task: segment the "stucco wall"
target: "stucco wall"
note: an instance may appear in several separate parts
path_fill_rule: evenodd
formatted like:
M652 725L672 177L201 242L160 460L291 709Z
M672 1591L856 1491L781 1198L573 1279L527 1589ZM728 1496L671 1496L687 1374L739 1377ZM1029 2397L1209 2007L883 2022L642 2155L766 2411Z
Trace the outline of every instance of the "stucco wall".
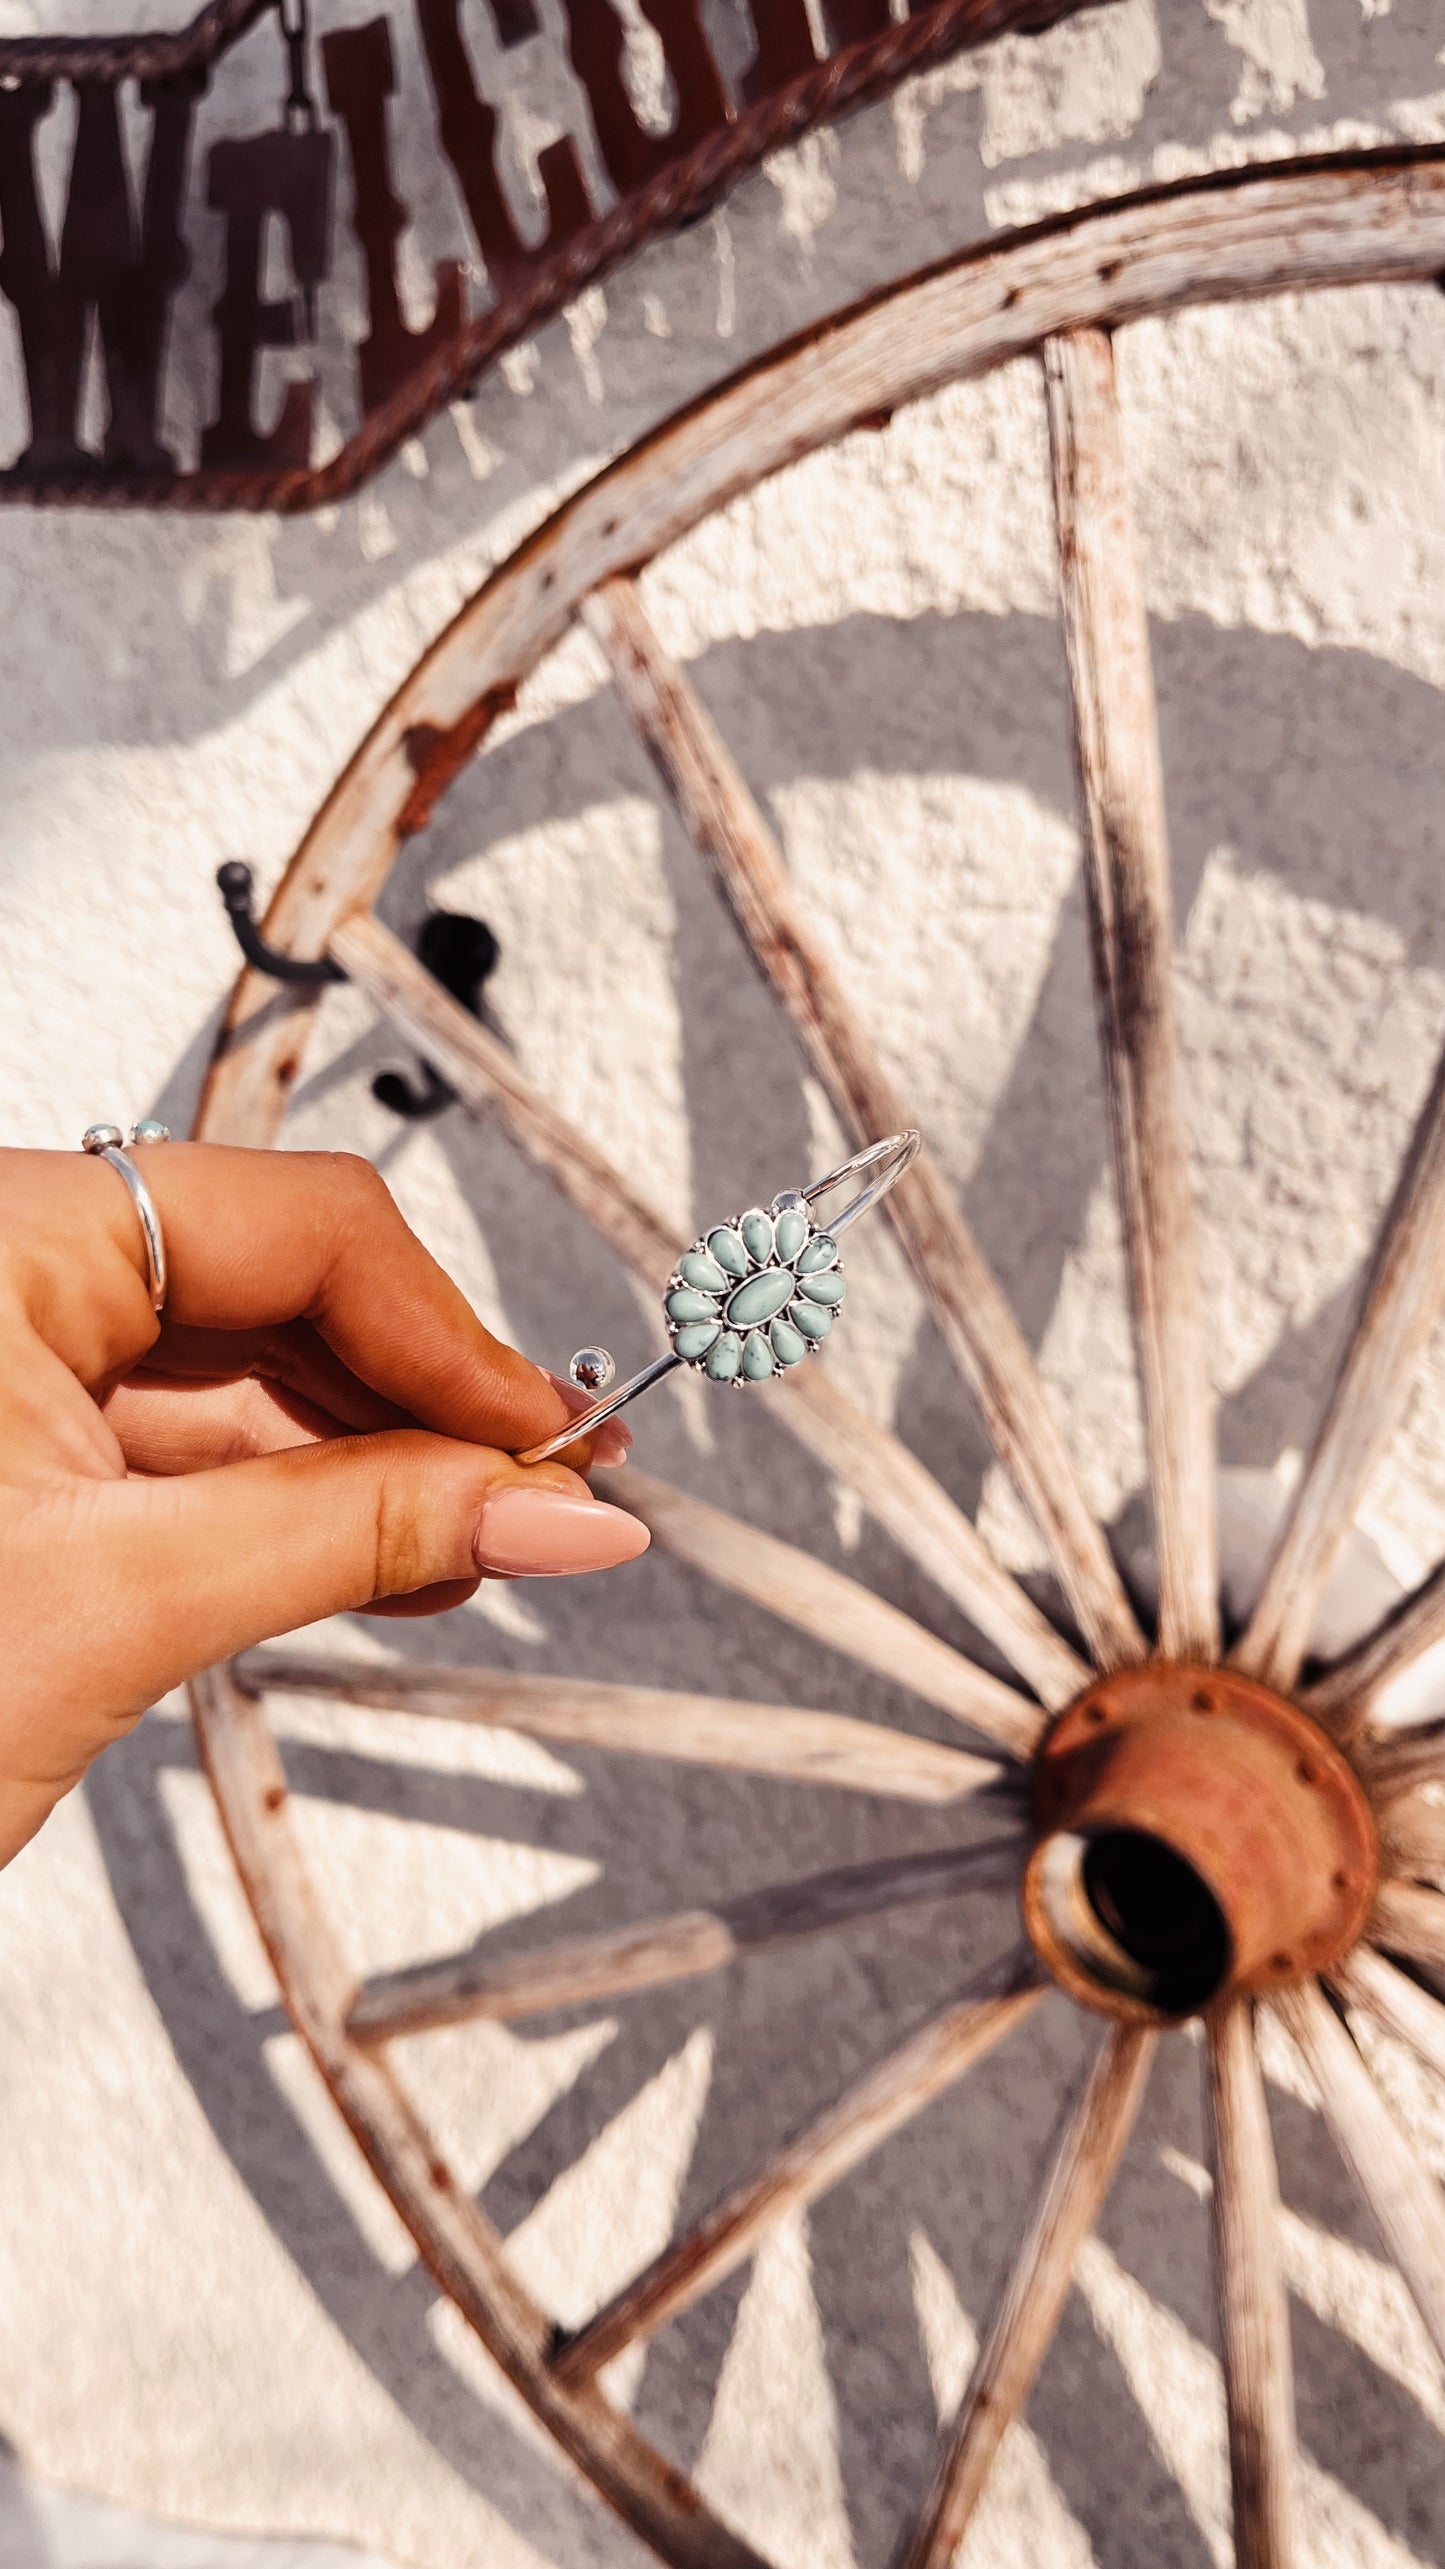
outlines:
M65 1146L95 1115L187 1117L235 965L212 876L234 854L272 882L326 787L423 644L555 497L678 402L806 319L995 226L1218 161L1445 132L1445 20L1428 0L1128 0L1044 39L960 62L779 162L541 336L349 509L293 524L0 517L0 1033L6 1140ZM1270 1467L1303 1442L1352 1282L1444 1028L1445 301L1424 289L1323 296L1138 328L1120 355L1170 789L1182 998L1226 1462ZM621 2559L630 2547L519 2423L426 2284L277 2014L176 1706L162 1706L0 1883L0 2424L39 2471L119 2503L222 2526L325 2533L440 2569ZM1094 1063L1036 374L1021 365L799 468L688 541L651 577L651 602L772 811L824 935L955 1176L1041 1357L1100 1510L1127 1510L1142 1459ZM406 926L432 895L485 914L503 940L494 1007L525 1064L689 1233L832 1156L831 1128L580 645L561 654L410 855L390 910ZM746 2529L810 2569L874 2562L962 2371L1080 2038L1062 2008L660 2344L630 2395ZM964 1944L1003 1941L999 1903L787 1960L562 2033L433 2036L409 2064L448 2144L557 2314L577 2318L915 2013ZM445 1949L487 1926L625 1916L949 1833L944 1819L373 1716L292 1714L289 1757L313 1857L362 1970ZM1200 2194L1195 2056L1171 2044L1126 2172L969 2562L1188 2566L1221 2556L1226 2500ZM1439 2560L1445 2377L1384 2276L1307 2100L1276 2059L1313 2564ZM370 1074L403 1058L345 992L329 1008L287 1138L365 1148L488 1318L548 1361L599 1335L630 1363L652 1345L636 1296L497 1139L458 1120L404 1130L370 1100ZM613 1582L501 1591L403 1648L835 1705L928 1726L920 1707L655 1560ZM920 1579L764 1427L666 1393L638 1417L647 1462L821 1550L948 1632L958 1626ZM1033 1544L889 1249L859 1236L848 1348L860 1385L1023 1568ZM1371 1530L1402 1576L1445 1549L1441 1354L1372 1497ZM1445 2110L1386 2063L1403 2111L1445 2173ZM419 133L403 138L412 201L439 185ZM4 31L79 17L7 0Z

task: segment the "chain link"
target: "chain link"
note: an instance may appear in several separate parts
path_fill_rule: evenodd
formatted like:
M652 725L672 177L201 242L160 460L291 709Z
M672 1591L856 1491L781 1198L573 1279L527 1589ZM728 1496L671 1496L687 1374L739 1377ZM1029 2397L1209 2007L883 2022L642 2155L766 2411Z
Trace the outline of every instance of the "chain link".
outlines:
M289 131L314 131L318 120L316 103L308 84L308 57L309 23L308 0L277 0L279 22L288 57L290 84L284 107L284 118Z

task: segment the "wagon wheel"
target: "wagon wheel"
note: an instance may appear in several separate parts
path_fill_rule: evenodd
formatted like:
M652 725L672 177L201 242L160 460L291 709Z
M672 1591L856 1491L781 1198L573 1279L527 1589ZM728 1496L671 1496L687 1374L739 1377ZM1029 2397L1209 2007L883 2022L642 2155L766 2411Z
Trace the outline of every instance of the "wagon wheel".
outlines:
M814 2201L1026 2017L1051 1979L1100 2018L1100 2046L1023 2235L923 2506L899 2539L898 2569L938 2569L955 2554L1009 2422L1020 2413L1131 2129L1161 2029L1203 2016L1213 2167L1213 2226L1238 2559L1264 2569L1299 2560L1290 2344L1255 2018L1272 2009L1309 2065L1329 2127L1436 2346L1445 2357L1445 2201L1384 2104L1349 2027L1357 2012L1444 2074L1445 1827L1424 1784L1445 1775L1439 1732L1390 1737L1373 1716L1381 1691L1445 1632L1445 1566L1346 1657L1321 1668L1307 1656L1317 1606L1445 1299L1445 1065L1436 1076L1369 1267L1357 1316L1255 1605L1238 1635L1221 1637L1211 1405L1171 992L1169 874L1147 631L1133 548L1110 335L1125 323L1187 304L1445 272L1445 158L1423 150L1208 179L1041 226L904 283L725 385L602 472L494 574L400 688L313 825L272 904L265 933L296 958L329 955L480 1116L496 1122L645 1282L662 1287L678 1243L658 1216L373 915L395 853L576 618L597 638L625 707L844 1127L863 1142L910 1120L865 1030L811 939L768 825L684 672L666 657L638 593L639 568L763 476L926 393L1034 350L1044 371L1096 994L1158 1537L1157 1639L1145 1633L1082 1493L1024 1339L927 1151L888 1208L994 1448L1044 1537L1087 1659L1037 1607L915 1456L805 1364L767 1403L1003 1655L1021 1682L1006 1685L836 1569L633 1470L616 1487L668 1553L897 1681L995 1743L1003 1764L836 1716L461 1669L379 1669L278 1653L209 1672L192 1690L202 1750L243 1880L296 2026L432 2272L564 2451L664 2560L713 2568L759 2560L608 2397L598 2375L749 2257L784 2213ZM1000 1874L1019 1884L1025 1936L578 2329L560 2332L510 2271L501 2239L450 2173L398 2080L387 2043L425 2028L637 1993ZM991 1789L1013 1829L960 1850L868 1865L558 1944L494 1965L463 1955L356 1987L307 1881L261 1699L269 1688L400 1707L419 1700L545 1737L923 1797ZM237 988L197 1124L203 1138L254 1144L276 1136L317 996L246 971Z

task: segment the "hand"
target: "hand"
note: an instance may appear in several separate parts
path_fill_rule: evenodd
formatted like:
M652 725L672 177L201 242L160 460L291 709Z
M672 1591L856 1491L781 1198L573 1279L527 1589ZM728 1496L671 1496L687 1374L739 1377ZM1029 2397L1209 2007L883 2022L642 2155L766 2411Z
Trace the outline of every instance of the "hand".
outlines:
M524 1470L511 1454L556 1432L581 1399L490 1334L402 1220L379 1176L359 1158L156 1143L136 1152L163 1226L171 1281L163 1319L152 1313L137 1211L114 1169L86 1154L0 1153L0 1861L8 1861L102 1749L184 1676L251 1644L341 1610L434 1613L465 1600L483 1577L557 1574L615 1566L646 1549L647 1532L632 1515L594 1500L583 1480L558 1459ZM596 1440L603 1461L621 1460L630 1440L615 1421Z

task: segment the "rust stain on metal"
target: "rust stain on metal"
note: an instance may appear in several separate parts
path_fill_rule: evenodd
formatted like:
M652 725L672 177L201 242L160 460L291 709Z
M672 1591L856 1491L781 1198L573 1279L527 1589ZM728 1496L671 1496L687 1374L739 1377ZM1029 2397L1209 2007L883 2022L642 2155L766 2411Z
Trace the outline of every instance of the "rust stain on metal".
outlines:
M1039 1835L1025 1875L1024 1912L1029 1935L1047 1968L1076 1998L1103 2011L1149 2020L1194 2009L1160 2007L1125 1976L1111 1986L1107 1956L1087 1919L1077 1937L1068 1923L1076 1889L1067 1851L1126 1839L1167 1851L1211 1894L1228 1934L1214 1996L1224 1989L1270 1990L1326 1968L1359 1940L1378 1887L1379 1853L1373 1813L1360 1779L1334 1742L1292 1702L1230 1669L1155 1660L1095 1681L1056 1721L1040 1752L1034 1775L1034 1816Z
M428 825L438 801L475 752L495 722L514 707L519 689L514 682L487 691L449 728L426 723L411 726L403 736L403 747L416 779L397 819L399 836L415 834Z

